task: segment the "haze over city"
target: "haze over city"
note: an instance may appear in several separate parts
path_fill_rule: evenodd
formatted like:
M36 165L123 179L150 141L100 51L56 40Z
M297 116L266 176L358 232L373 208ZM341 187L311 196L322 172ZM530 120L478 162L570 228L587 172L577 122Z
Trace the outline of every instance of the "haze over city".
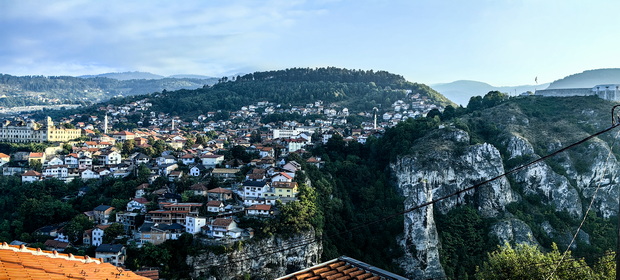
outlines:
M618 67L619 54L616 49L620 39L614 35L619 1L360 1L182 1L75 1L0 1L0 42L0 73L15 75L80 75L130 71L144 71L162 75L193 74L218 76L295 67L318 67L331 66L355 69L383 70L402 75L410 81L432 84L465 79L482 81L495 85L531 84L548 82L589 69Z

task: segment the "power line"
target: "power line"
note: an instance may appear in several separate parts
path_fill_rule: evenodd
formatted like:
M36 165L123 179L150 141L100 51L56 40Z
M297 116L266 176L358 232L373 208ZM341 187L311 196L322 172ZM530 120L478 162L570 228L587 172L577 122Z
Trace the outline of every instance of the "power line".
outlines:
M326 238L329 238L354 231L363 227L390 220L394 218L416 210L424 207L429 206L441 201L468 191L476 189L484 185L521 170L552 157L558 154L582 144L589 140L612 130L620 125L615 123L613 125L605 129L590 135L576 142L549 154L527 163L512 169L504 173L469 187L415 206L405 210L388 215L373 221L364 223L354 227L327 236L310 238L305 241L294 242L292 246L255 255L249 257L230 260L224 264L217 266L228 266L233 264L250 260L257 258L274 254L309 245L321 241Z
M599 190L602 185L602 181L599 181L593 195L591 200L581 222L562 256L558 262L556 267L546 279L547 280L551 279L564 260L564 259L577 237L587 218L596 197ZM607 171L607 167L612 154L616 142L616 138L620 135L620 132L618 132L615 137L613 137L612 145L610 146L606 161L605 167L603 171L603 176Z

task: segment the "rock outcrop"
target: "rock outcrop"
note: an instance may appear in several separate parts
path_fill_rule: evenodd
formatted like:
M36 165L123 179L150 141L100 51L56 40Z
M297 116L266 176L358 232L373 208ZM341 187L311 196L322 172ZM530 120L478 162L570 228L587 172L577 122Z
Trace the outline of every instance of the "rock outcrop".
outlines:
M498 221L491 226L490 235L502 242L539 244L533 236L530 226L507 212L506 207L509 203L521 201L522 196L534 196L540 198L542 204L551 206L557 211L565 211L571 216L578 219L584 215L589 202L593 199L593 209L605 218L616 214L618 207L618 162L607 143L597 138L584 147L584 151L572 153L563 152L549 162L543 161L477 188L407 213L404 219L404 233L399 240L405 255L397 261L406 272L406 276L417 279L446 277L438 255L441 247L434 217L435 211L443 214L460 205L468 204L474 206L483 217L494 217ZM439 129L414 143L410 154L399 158L391 164L395 182L405 198L404 208L409 209L448 195L504 173L509 169L505 164L510 161L530 161L541 157L526 137L510 131L503 136L502 145L495 146L488 143L470 145L469 136L465 131L453 128ZM568 232L558 232L547 223L540 226L549 236L568 243L573 235ZM548 144L548 153L565 145L558 141ZM580 231L578 240L589 243L588 233Z
M195 256L188 256L187 263L194 268L193 278L216 280L242 279L246 276L250 276L254 279L274 279L288 274L320 263L320 257L322 253L322 246L320 242L309 243L308 240L313 240L315 236L314 230L297 234L288 237L274 236L260 240L253 240L231 252L219 254L208 251ZM280 249L294 247L285 251Z

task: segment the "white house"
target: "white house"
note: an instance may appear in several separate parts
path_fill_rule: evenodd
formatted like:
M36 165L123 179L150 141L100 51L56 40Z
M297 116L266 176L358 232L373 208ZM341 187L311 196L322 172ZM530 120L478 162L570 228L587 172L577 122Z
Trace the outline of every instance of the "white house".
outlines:
M208 225L209 230L207 233L210 237L220 238L228 236L234 238L239 238L243 230L239 229L236 222L233 219L217 218Z
M274 182L292 182L293 178L293 177L288 174L284 172L281 172L272 177L271 181Z
M93 164L91 156L81 156L78 160L78 167L81 169L91 168Z
M146 198L142 197L137 197L132 199L132 200L128 202L126 208L128 212L133 212L134 210L138 210L143 213L146 213L147 204L149 203Z
M148 189L149 185L148 183L144 183L134 188L136 189L135 193L135 197L137 198L142 197L146 195L146 190Z
M244 189L244 196L247 197L263 197L266 192L268 192L270 187L266 182L262 181L246 181L243 183Z
M224 160L224 155L205 154L199 157L203 166L210 168L214 168L216 165L221 164Z
M124 246L120 244L102 244L97 247L95 257L103 259L105 263L110 263L116 266L123 266L125 260L126 254L126 250Z
M223 202L219 201L208 201L207 204L207 210L208 212L217 213L224 212L224 206Z
M67 178L68 176L68 167L65 165L57 165L48 167L44 170L43 171L43 175L47 177L52 177L57 178L63 180Z
M245 211L246 215L263 216L268 216L273 214L272 205L268 204L256 204L255 205L251 205L251 206L246 208Z
M157 158L156 159L156 163L159 165L166 165L173 164L177 161L175 157L172 155L165 155Z
M207 170L207 169L204 165L198 164L200 165L196 165L190 168L189 173L190 177L191 176L197 177L205 174Z
M186 165L190 165L195 163L195 156L192 154L188 154L181 156L181 158L180 159L182 163Z
M79 167L79 163L78 156L75 154L70 154L64 157L64 164L68 166L70 168L77 168Z
M63 165L64 163L64 161L58 157L56 156L55 156L48 161L47 162L47 166L52 166Z
M207 221L206 217L205 217L186 216L185 229L186 232L191 234L194 235L200 232L202 227L206 225L206 221Z
M103 243L104 229L110 226L102 226L100 225L93 229L92 232L91 245L94 246L98 246L102 244Z
M42 177L42 174L36 171L32 170L28 170L28 171L21 175L22 181L22 183L27 182L33 182L40 181Z
M119 153L115 151L110 151L112 152L101 153L103 154L99 155L99 159L102 164L109 165L120 164L122 159L120 153Z

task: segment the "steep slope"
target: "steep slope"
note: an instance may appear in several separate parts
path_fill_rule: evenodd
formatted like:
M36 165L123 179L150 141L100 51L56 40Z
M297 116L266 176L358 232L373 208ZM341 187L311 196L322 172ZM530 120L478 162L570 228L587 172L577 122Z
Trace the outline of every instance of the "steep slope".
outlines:
M405 235L400 239L405 255L397 261L412 278L431 277L464 278L466 273L472 276L474 269L459 272L455 260L475 257L465 247L474 249L489 246L486 250L493 250L488 241L500 244L507 242L528 242L549 248L552 242L558 243L561 249L567 246L590 202L594 201L592 211L597 214L589 218L572 248L582 256L592 256L610 249L608 232L592 223L612 223L607 218L616 215L618 207L618 187L620 183L618 176L617 144L618 130L591 140L571 150L483 186L427 207L405 214ZM501 174L517 166L550 153L611 125L608 115L613 104L595 97L555 98L526 97L513 99L495 107L467 115L445 127L437 129L414 143L410 153L392 162L391 167L397 185L405 197L405 209L433 200ZM488 222L485 226L486 236L475 235L478 239L462 241L467 245L455 245L453 241L455 232L442 232L436 219L449 219L453 212L463 207L473 207L481 218ZM481 260L485 256L484 252L476 252ZM468 225L464 224L459 226L466 229Z
M607 69L597 69L584 71L584 72L571 75L553 82L549 85L548 89L571 88L590 88L600 84L616 84L620 83L620 68L611 68Z

